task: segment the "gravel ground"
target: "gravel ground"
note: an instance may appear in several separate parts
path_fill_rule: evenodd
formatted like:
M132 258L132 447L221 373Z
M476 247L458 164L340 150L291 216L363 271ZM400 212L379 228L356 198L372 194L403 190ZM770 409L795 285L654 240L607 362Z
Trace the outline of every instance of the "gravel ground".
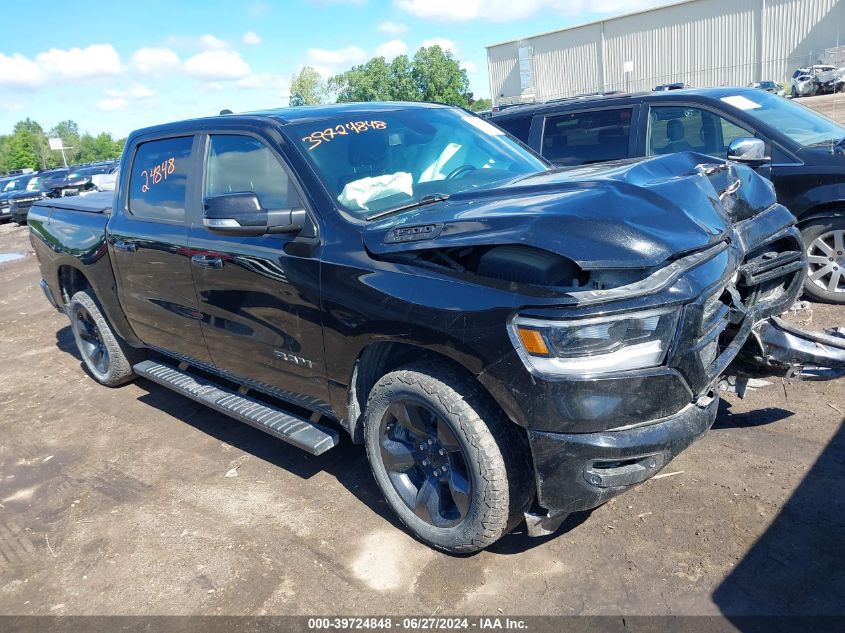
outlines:
M835 94L806 97L797 99L796 102L811 108L837 121L841 124L845 124L845 92L841 92Z
M665 474L591 512L571 516L556 537L536 540L517 532L475 557L451 557L431 551L403 533L381 500L361 449L348 442L316 458L141 379L118 390L98 386L80 367L66 318L51 310L37 286L38 272L25 227L0 225L0 254L21 253L24 258L0 264L0 533L0 613L11 614L586 614L744 614L843 613L845 602L845 509L842 491L845 480L845 383L773 383L748 393L744 401L727 395L713 430L668 466ZM811 311L792 316L818 330L845 321L844 309L814 304Z

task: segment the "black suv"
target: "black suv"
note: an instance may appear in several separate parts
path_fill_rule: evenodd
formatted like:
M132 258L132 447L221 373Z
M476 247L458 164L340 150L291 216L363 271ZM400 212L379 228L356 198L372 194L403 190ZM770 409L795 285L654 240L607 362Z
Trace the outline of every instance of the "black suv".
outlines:
M803 290L816 300L845 304L845 127L801 105L754 88L713 88L651 93L577 98L521 107L494 114L491 120L558 165L577 165L636 157L689 151L746 162L774 183L778 200L797 216L810 263ZM747 152L749 138L759 139L766 145L755 152Z

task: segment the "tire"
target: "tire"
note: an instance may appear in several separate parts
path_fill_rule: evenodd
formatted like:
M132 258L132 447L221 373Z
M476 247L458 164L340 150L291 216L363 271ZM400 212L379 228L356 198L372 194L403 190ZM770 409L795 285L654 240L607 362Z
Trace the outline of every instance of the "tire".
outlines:
M364 415L366 451L375 479L392 510L417 538L434 548L453 554L477 552L492 544L516 526L534 499L533 469L529 460L527 442L518 427L505 418L474 379L444 364L425 362L407 366L387 374L376 383L369 396Z
M116 387L128 382L135 377L132 367L133 363L139 360L140 353L126 344L115 334L106 320L92 291L88 290L80 290L73 295L66 309L71 323L71 327L78 350L86 368L97 381L105 386Z
M804 293L818 301L840 305L845 304L845 217L821 218L802 227L802 238L804 242L809 264L804 286Z
M797 99L799 96L796 87L793 85L791 88L791 95L793 99Z

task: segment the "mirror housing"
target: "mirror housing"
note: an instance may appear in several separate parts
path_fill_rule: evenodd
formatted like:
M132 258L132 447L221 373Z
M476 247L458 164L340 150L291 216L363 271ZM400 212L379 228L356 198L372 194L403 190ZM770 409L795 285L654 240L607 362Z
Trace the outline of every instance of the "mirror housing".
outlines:
M305 226L307 215L304 208L273 209L263 209L257 195L252 192L237 192L204 198L203 207L203 225L212 232L224 234L257 236L269 233L297 233Z
M728 151L727 159L732 161L750 164L751 165L760 165L771 160L766 155L766 149L764 141L757 138L750 137L736 138L730 143Z

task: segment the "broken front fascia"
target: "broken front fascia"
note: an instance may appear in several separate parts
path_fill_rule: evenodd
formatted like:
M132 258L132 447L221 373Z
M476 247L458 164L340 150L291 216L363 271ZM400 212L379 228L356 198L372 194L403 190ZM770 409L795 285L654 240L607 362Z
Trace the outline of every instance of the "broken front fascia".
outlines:
M778 317L772 317L759 323L753 332L753 339L756 343L757 347L753 356L742 360L750 362L764 374L786 375L786 377L804 380L830 380L845 376L845 329L841 327L830 329L823 333L803 331L790 325ZM748 372L756 376L760 373Z
M668 265L653 272L640 281L611 288L568 291L567 297L573 299L572 303L582 306L604 303L616 300L629 299L655 294L669 287L684 273L715 257L728 248L728 241L721 241L707 248L677 260Z

